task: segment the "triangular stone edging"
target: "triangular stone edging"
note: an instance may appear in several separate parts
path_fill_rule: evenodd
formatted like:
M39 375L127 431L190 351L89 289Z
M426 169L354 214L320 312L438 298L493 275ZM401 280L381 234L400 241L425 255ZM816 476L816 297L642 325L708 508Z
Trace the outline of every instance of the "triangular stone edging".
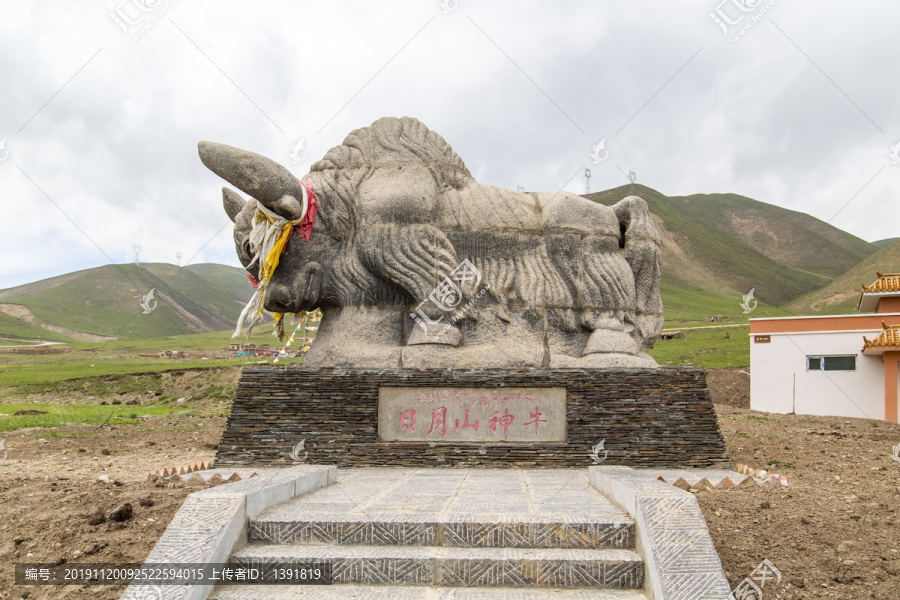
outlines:
M301 494L335 483L337 479L337 469L333 466L305 465L280 469L258 469L258 476L195 492L188 496L146 559L144 564L197 564L226 563L237 544L246 539L249 519L270 507L289 500ZM188 586L174 585L161 586L132 584L123 593L120 600L140 600L157 597L161 600L205 600L213 588L213 584Z
M146 473L142 480L152 480L160 477L167 478L175 474L182 475L194 472L211 469L211 462L207 461L198 461L193 463L177 466L164 467L152 470Z
M728 600L732 598L731 590L698 503L692 494L628 467L606 466L589 466L589 479L592 485L627 512L634 520L637 552L643 557L645 566L644 586L654 600Z
M635 469L638 474L649 476L683 490L696 492L700 489L726 490L736 487L771 486L790 486L785 476L777 474L770 474L767 470L753 469L742 464L737 464L734 470L712 469ZM706 483L700 483L705 479Z

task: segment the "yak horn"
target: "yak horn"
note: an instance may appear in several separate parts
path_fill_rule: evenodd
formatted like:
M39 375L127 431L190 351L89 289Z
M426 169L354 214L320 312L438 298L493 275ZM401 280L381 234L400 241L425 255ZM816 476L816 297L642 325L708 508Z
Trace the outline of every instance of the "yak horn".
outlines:
M274 161L259 154L222 144L204 141L198 143L199 156L206 167L241 190L259 201L268 208L275 211L277 202L284 196L289 195L298 198L303 198L303 188L296 177L287 169Z
M236 192L228 188L224 187L222 189L223 203L225 211L229 218L234 222L246 203L246 201Z

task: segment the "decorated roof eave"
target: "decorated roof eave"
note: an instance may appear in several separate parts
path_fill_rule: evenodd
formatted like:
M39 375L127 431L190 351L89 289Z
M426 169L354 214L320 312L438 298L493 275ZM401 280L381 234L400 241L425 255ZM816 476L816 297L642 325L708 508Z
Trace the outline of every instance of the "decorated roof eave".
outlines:
M871 340L863 336L864 345L862 350L864 354L868 352L875 354L880 354L886 351L900 351L900 324L888 325L882 320L882 325L883 329L878 336Z
M876 271L877 280L868 286L861 284L862 291L859 299L857 303L857 310L861 310L861 307L866 294L885 294L900 293L900 273L890 273L884 274L879 271Z

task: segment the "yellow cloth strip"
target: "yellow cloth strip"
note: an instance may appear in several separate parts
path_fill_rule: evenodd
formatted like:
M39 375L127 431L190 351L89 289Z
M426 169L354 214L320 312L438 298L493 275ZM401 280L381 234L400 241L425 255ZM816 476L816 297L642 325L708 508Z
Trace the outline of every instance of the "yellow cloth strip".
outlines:
M293 229L293 224L290 222L284 225L278 239L269 252L261 266L259 280L265 283L264 293L273 274L279 263L281 255ZM256 314L261 315L263 311L262 303ZM274 313L276 319L281 317L284 313Z

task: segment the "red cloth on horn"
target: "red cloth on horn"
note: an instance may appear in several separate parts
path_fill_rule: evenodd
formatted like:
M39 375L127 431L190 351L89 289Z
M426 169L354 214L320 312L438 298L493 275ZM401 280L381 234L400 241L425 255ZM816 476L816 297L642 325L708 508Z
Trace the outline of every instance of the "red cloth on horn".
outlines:
M295 230L302 238L304 242L309 240L314 224L315 219L317 212L317 202L315 193L311 185L307 181L300 179L300 183L306 188L308 199L308 207L307 212L302 221L295 226Z

